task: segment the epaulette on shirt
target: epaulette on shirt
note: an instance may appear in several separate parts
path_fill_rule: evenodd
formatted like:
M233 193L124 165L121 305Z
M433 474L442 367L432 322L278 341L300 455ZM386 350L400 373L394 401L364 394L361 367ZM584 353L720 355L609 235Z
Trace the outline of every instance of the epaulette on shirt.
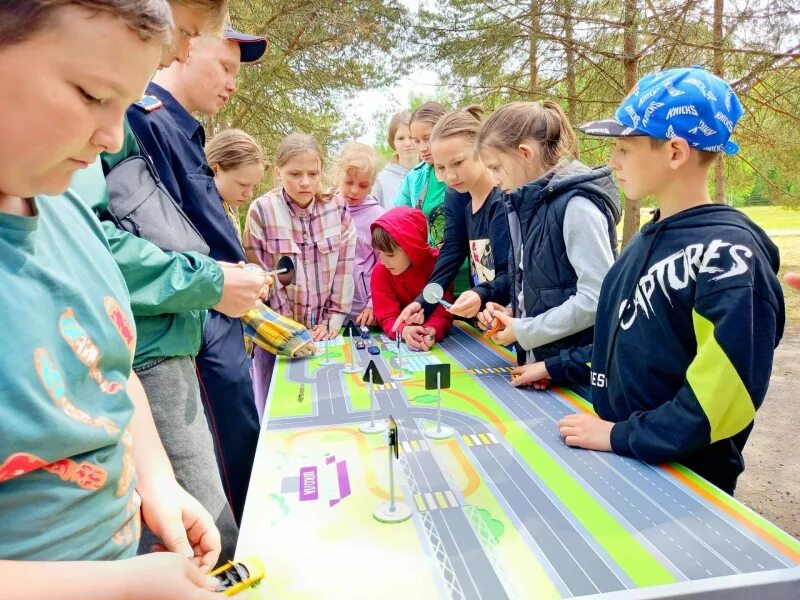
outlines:
M133 105L146 112L149 113L163 107L163 102L156 97L152 95L145 95L138 101L133 104Z

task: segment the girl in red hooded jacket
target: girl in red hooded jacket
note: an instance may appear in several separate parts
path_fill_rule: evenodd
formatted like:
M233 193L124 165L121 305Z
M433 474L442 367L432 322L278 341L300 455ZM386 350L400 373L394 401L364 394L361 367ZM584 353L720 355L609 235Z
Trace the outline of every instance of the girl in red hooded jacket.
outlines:
M396 327L400 325L402 338L412 350L429 350L435 341L441 341L452 325L453 316L440 305L423 324L395 323L402 309L419 296L433 271L439 251L428 244L427 220L422 211L401 206L393 208L374 222L371 227L372 245L379 255L379 263L372 274L371 287L374 315L378 323L389 337L394 338L397 333ZM444 298L452 303L452 294L449 289Z

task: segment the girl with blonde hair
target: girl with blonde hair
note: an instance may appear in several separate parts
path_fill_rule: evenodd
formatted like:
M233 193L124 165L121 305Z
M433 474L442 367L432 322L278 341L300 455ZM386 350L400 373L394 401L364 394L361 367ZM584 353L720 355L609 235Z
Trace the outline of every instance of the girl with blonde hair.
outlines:
M372 193L386 209L391 208L394 204L395 200L399 193L405 176L419 161L419 154L411 136L410 127L411 112L403 111L392 116L389 125L387 139L388 145L394 152L391 160L378 174L373 187Z

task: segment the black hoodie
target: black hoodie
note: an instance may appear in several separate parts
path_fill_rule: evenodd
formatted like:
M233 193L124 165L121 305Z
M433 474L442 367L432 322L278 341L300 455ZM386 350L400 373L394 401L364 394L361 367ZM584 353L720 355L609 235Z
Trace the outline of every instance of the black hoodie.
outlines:
M753 425L754 415L766 395L775 348L782 336L785 316L782 290L777 277L780 252L764 231L738 210L718 205L704 205L682 211L659 222L657 216L634 237L609 272L603 284L599 302L591 360L591 400L599 417L615 423L610 436L613 452L651 462L679 461L728 493L733 493L737 477L745 469L741 452ZM545 364L554 380L567 379L581 369L565 358L581 359L586 357L586 349L567 352Z

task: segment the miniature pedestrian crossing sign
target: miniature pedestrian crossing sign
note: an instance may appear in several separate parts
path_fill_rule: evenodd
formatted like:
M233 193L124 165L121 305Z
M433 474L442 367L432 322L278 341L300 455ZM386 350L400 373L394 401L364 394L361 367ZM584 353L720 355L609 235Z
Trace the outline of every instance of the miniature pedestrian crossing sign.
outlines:
M441 364L429 364L425 366L425 390L447 389L450 388L451 365L448 363L443 363ZM438 381L437 383L437 374L439 374Z
M351 320L345 325L343 332L343 337L359 337L360 333L356 324Z
M390 451L393 451L395 458L399 458L399 444L398 431L396 422L390 414L389 418L388 441Z
M378 368L374 361L375 360L370 360L362 378L362 381L376 385L383 385L384 381L381 376Z

